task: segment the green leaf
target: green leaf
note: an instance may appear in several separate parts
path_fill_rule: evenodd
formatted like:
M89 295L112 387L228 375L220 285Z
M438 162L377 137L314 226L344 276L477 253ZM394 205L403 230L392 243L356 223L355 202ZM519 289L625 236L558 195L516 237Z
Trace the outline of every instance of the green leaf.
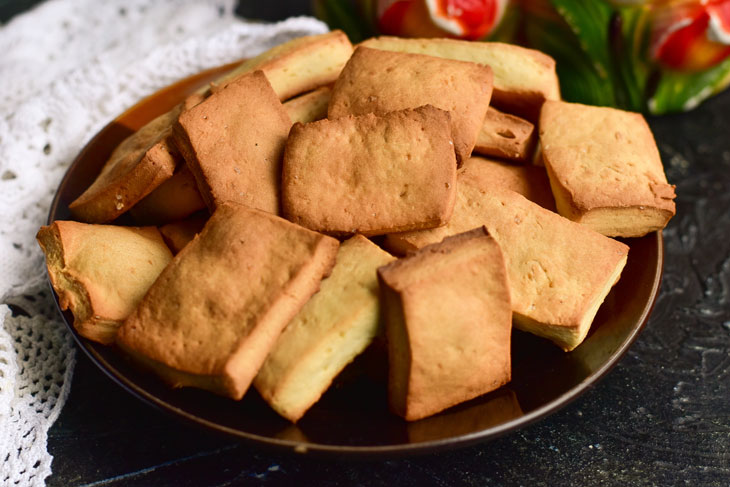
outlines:
M342 29L354 44L374 35L374 27L372 21L375 18L362 14L366 11L369 12L372 8L372 0L357 2L354 0L313 0L312 5L315 15L326 23L332 29Z
M609 27L613 13L613 7L601 0L550 0L556 10L566 22L577 39L581 48L594 64L594 68L599 77L610 78L612 64L609 52Z
M619 100L619 107L635 111L646 111L645 98L646 88L651 70L651 66L648 60L648 45L651 33L650 14L649 9L642 6L618 9L612 21L614 28L617 21L620 32L612 31L611 36L612 59L615 67L616 83L615 91Z
M651 113L656 114L679 111L687 111L697 106L700 102L725 88L730 82L730 57L711 69L696 73L685 73L667 70L663 71L654 93L648 101L648 108Z
M532 16L527 19L525 34L529 45L550 55L556 60L556 67L561 86L562 97L568 101L595 105L614 106L615 100L612 84L608 78L600 76L594 68L594 64L585 52L579 46L574 34L564 24L547 19Z

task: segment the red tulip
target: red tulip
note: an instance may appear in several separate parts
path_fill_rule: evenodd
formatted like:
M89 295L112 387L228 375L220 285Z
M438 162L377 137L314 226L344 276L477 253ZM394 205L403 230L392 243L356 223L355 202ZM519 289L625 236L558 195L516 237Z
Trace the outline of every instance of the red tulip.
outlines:
M482 38L492 31L500 21L508 0L378 0L378 28L382 33L409 37L451 37L474 40Z
M651 4L654 13L653 56L658 62L667 68L683 71L699 71L707 69L719 63L730 56L730 0L706 0L702 1L676 0L656 0Z

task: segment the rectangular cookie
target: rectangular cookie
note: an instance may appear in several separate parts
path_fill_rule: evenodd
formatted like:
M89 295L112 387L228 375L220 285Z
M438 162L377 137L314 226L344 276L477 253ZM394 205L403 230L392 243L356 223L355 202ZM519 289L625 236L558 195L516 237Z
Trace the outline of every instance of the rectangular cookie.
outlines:
M200 210L205 209L206 205L201 196L194 177L187 165L183 163L173 176L164 182L128 211L136 223L146 225L152 224L160 225L181 220Z
M490 66L494 74L494 87L492 104L501 110L518 115L535 123L538 119L541 105L546 100L560 100L560 90L555 61L549 56L539 51L510 44L495 42L478 42L441 38L423 39L382 36L366 40L359 45L377 49L422 54L477 63Z
M585 225L607 236L636 237L664 228L676 212L674 186L668 184L658 150L650 128L641 114L605 107L598 107L566 102L552 101L544 105L540 121L540 137L543 161L547 169L559 213L565 217Z
M93 183L77 198L68 205L73 217L88 223L106 223L115 219L128 210L172 176L182 159L173 141L170 127L181 111L177 108L154 119L122 142L114 151Z
M339 29L324 34L300 37L274 47L255 57L244 62L231 72L212 84L213 92L218 91L243 74L259 70L263 71L280 100L286 100L300 94L334 82L352 53L353 48L347 36Z
M428 244L440 241L444 237L484 225L503 250L507 261L511 291L515 326L520 329L547 338L568 352L580 344L588 332L596 312L611 288L618 280L627 258L628 246L564 218L531 202L514 191L474 180L459 178L457 200L452 218L448 224L436 229L388 235L385 247L396 253L412 252Z
M70 309L74 317L74 327L82 337L105 344L113 343L117 329L136 307L148 289L173 257L155 227L130 227L88 224L71 221L55 221L51 225L41 227L37 234L37 240L46 257L46 262L50 281L57 294L61 309Z
M230 201L240 203L275 214L279 214L281 160L291 121L264 74L259 70L240 77L196 106L182 113L173 128L176 141L195 179L202 196L211 211L223 202Z
M480 131L473 151L479 154L507 159L522 162L530 162L532 156L536 138L533 124L526 120L500 111L490 106Z
M435 414L447 408L499 388L511 379L510 342L512 327L512 314L505 262L499 246L483 227L447 238L441 242L426 246L409 256L378 269L385 311L389 364L388 392L391 409L410 422Z
M196 235L201 232L209 218L208 214L202 215L191 215L188 219L172 222L158 228L165 242L171 250L173 254L179 253L189 242L193 240Z
M329 387L336 376L373 341L380 328L380 315L379 292L376 272L377 268L396 259L361 235L356 235L341 244L331 275L322 281L321 288L285 328L254 380L254 384L260 394L279 414L293 422L298 421Z
M556 211L555 203L547 174L544 167L528 165L518 165L473 155L462 167L457 176L458 183L471 179L476 185L497 186L512 190L520 194L529 200L551 211Z
M362 115L368 113L382 115L390 111L413 108L427 104L451 112L452 133L457 160L460 164L470 156L485 117L492 93L492 74L490 68L472 63L452 60L417 54L394 52L358 47L344 68L333 88L327 116L332 119L348 115Z
M293 125L286 147L282 180L282 201L284 214L288 219L313 230L339 235L359 233L368 236L409 229L428 228L445 224L451 215L455 194L456 162L450 135L449 113L429 105L415 109L391 112L381 116L371 114Z
M293 123L308 123L326 118L328 105L331 95L331 86L324 86L322 87L289 100L283 103L284 107Z
M118 331L117 343L139 361L151 368L174 387L194 386L236 399L243 396L282 330L319 287L320 280L332 269L339 244L335 239L307 230L271 214L233 203L222 203L211 217L201 233L178 254L150 289L138 307Z

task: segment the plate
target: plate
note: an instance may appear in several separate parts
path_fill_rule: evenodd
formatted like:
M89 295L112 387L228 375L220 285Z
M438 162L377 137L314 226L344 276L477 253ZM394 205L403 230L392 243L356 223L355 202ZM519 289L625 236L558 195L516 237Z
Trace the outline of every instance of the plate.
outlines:
M646 323L657 297L663 266L663 239L659 231L642 238L624 240L630 247L628 261L621 278L602 305L586 340L572 352L565 353L547 341L519 331L513 331L513 380L498 390L421 421L408 423L388 412L382 351L373 348L358 359L362 367L348 367L317 404L295 426L280 417L252 390L239 402L194 389L170 389L152 374L139 369L114 347L106 347L80 337L73 328L73 316L68 312L63 313L65 321L80 347L100 369L131 394L156 407L194 424L266 446L325 455L384 456L429 452L485 441L515 430L547 416L568 404L592 386L614 366L628 349ZM80 153L61 182L50 210L49 221L70 219L69 205L93 180L116 145L151 119L167 111L198 88L230 70L233 64L199 73L170 86L143 100L125 112L100 131Z

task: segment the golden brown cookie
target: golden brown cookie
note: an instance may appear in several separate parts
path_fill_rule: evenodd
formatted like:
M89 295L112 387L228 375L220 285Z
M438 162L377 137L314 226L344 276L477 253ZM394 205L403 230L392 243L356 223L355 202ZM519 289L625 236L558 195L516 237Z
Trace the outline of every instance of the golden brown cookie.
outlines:
M231 201L240 203L275 214L279 213L281 159L291 122L285 110L262 72L257 71L241 76L196 106L181 114L173 130L177 144L195 178L203 199L212 211L223 202Z
M170 126L179 113L179 108L156 118L126 139L116 148L96 179L69 207L74 217L89 223L104 223L112 221L125 212L173 175L175 168L182 160L172 138Z
M426 39L411 39L383 36L366 40L359 45L379 49L422 54L477 63L490 66L494 74L493 104L504 111L518 115L534 122L538 120L541 105L546 100L560 100L560 91L555 62L551 57L539 51L514 45L495 42L475 42L442 38Z
M183 163L176 173L129 210L130 214L138 224L152 224L159 225L184 219L198 210L207 208L197 188L197 184L191 170Z
M674 186L668 184L658 150L650 128L641 114L605 107L598 107L572 103L552 101L544 105L540 121L540 137L544 163L547 169L559 213L567 218L585 225L607 236L638 237L665 227L676 211Z
M522 162L529 162L532 158L536 137L533 124L526 120L506 113L501 112L491 106L487 112L483 125L480 131L473 151L479 154L507 159Z
M531 202L516 192L472 179L459 178L458 183L457 200L452 218L446 226L430 230L388 235L385 247L396 253L410 252L451 235L484 225L503 250L508 266L515 325L518 328L549 339L566 351L572 350L582 342L588 332L596 312L611 288L618 280L627 258L628 246L564 218Z
M233 203L222 203L211 217L201 233L178 254L150 289L136 310L125 322L117 334L117 343L135 358L152 369L174 387L194 386L236 399L242 397L282 330L319 287L320 280L332 269L339 244L335 239L307 230L271 214Z
M128 315L134 310L148 289L173 257L155 227L129 227L87 224L71 221L55 221L51 225L41 227L37 235L38 242L45 254L49 277L56 292L61 309L70 309L74 316L74 327L81 336L105 344L113 343L117 329Z
M171 250L173 254L179 253L203 228L210 216L196 215L183 220L178 221L161 226L159 230L165 242Z
M426 246L407 258L401 259L379 269L389 349L389 401L392 411L410 421L417 420L496 389L511 379L510 344L512 317L507 271L500 247L483 227L445 239L439 243Z
M381 116L371 114L293 125L286 147L282 181L283 214L294 222L315 230L338 235L352 234L375 235L406 229L429 228L444 224L451 215L455 191L456 163L450 136L449 113L430 106L415 109L391 112Z
M346 65L334 86L327 115L331 119L349 115L362 115L368 113L382 115L391 111L417 107L427 104L451 112L452 132L457 159L460 163L470 156L485 118L492 91L492 69L477 64L417 54L394 52L358 47Z
M475 156L467 160L457 175L457 183L467 180L473 180L479 187L492 185L506 188L516 192L533 202L551 211L556 211L555 203L547 174L544 167L528 165L518 165L482 157Z
M361 235L356 235L341 244L335 265L330 276L322 281L321 288L287 326L280 336L256 377L254 384L261 395L279 414L293 422L298 421L329 387L336 376L373 341L380 328L380 315L379 292L376 272L377 268L390 262L395 258Z

